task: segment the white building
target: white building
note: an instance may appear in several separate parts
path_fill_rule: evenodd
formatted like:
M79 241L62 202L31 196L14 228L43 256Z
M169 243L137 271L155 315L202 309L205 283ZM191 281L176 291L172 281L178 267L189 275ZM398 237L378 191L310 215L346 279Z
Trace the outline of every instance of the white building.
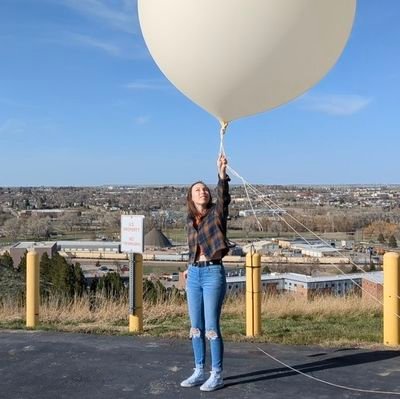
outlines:
M291 292L311 298L316 295L321 294L327 294L341 296L355 292L360 294L363 286L363 281L378 286L383 286L383 272L380 271L376 272L372 272L345 274L315 277L296 273L274 273L261 275L261 288L263 292L277 293L284 291ZM245 293L246 276L238 276L236 277L227 277L227 294L232 294Z

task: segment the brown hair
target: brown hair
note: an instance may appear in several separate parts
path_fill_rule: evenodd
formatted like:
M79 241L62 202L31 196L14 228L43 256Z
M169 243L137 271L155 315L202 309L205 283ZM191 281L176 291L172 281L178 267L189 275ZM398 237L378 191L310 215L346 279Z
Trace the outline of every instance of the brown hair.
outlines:
M212 197L211 192L208 186L202 181L195 181L190 187L187 193L186 201L188 213L188 216L193 219L195 219L199 214L196 208L192 199L192 189L196 184L200 184L204 185L207 190L209 194L209 201L206 208L210 209L212 205Z

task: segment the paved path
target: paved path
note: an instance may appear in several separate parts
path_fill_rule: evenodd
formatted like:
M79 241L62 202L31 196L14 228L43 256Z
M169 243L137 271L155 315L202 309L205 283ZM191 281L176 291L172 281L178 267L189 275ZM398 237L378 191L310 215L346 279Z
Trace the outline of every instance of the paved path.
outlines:
M167 399L190 398L233 398L237 399L292 398L380 398L397 397L388 394L364 393L343 389L316 381L301 375L283 366L264 354L251 343L226 343L225 354L225 388L211 393L200 392L198 388L181 388L179 382L191 373L192 361L190 342L128 336L106 336L45 332L9 331L2 330L0 334L0 399L11 399L123 399L160 398ZM400 393L400 351L381 349L374 350L344 349L337 350L314 347L300 347L260 344L260 348L282 361L314 377L341 385L369 390L394 391Z

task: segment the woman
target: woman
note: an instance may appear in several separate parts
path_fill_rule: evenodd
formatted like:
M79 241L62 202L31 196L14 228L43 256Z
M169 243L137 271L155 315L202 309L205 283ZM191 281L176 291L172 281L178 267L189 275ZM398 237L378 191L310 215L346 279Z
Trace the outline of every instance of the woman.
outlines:
M201 385L200 390L205 391L212 391L223 387L222 371L223 367L223 342L220 329L220 318L222 305L226 290L226 279L222 259L229 250L226 235L228 211L228 206L230 202L229 185L230 178L226 175L227 159L221 154L217 160L218 174L217 201L213 203L209 188L202 182L196 182L190 188L187 195L187 201L188 213L187 226L189 250L189 266L187 272L187 294L189 315L191 323L190 336L192 343L195 365L194 373L181 383L181 387L191 387ZM210 377L206 380L204 368L205 364L205 355L206 337L210 343L212 369Z

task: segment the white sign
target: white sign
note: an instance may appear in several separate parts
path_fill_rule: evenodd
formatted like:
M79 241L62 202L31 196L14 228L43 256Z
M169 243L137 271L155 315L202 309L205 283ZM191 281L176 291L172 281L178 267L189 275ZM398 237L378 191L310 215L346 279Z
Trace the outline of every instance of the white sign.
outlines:
M144 215L121 215L121 251L128 253L144 253L144 235L143 230Z

